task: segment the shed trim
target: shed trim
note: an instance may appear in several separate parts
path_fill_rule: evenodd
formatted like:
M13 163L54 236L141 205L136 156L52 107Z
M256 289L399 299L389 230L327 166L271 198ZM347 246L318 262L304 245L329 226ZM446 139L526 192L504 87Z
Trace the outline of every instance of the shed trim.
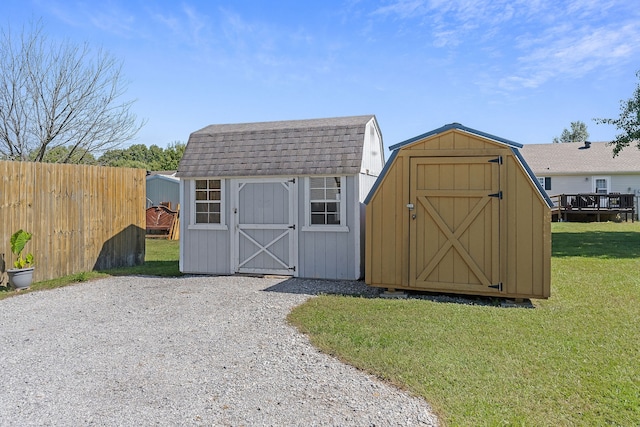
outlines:
M442 133L451 130L459 130L499 142L511 146L511 147L522 148L522 144L484 132L464 126L459 123L450 123L452 124L445 125L439 128L391 146L388 148L392 151L428 137Z

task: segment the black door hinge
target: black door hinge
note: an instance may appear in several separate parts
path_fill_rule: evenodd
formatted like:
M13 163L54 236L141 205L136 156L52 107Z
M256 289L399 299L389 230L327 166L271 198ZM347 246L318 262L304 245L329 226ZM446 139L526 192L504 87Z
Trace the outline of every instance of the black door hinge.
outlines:
M296 184L295 183L296 181L294 177L293 179L289 180L288 181L288 182Z
M291 229L295 230L296 228L295 224L292 225L287 227L290 229Z
M497 289L501 292L502 292L503 284L502 282L497 283L499 284L491 285L487 286L490 288Z
M494 159L493 159L487 161L493 163L498 163L499 165L503 164L503 160L502 156L498 156L498 157Z
M295 272L296 271L296 267L294 265L293 267L289 267L288 269L294 271Z
M499 192L487 195L490 197L496 197L500 199L500 201L503 197L502 191L499 191Z

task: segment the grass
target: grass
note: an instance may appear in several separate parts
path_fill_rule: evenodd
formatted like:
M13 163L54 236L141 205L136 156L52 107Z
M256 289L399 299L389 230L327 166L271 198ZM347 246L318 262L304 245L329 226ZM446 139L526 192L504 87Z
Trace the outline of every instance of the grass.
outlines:
M445 425L465 426L524 425L536 426L581 425L640 425L640 225L628 223L553 223L552 296L549 300L533 300L534 309L443 303L426 300L390 300L332 296L314 298L293 310L289 318L320 349L426 399L434 408Z
M29 290L23 291L15 291L6 286L0 286L0 300L5 298L24 293L66 286L72 284L117 275L144 275L167 276L177 276L181 275L178 265L179 253L179 241L152 239L146 239L145 264L138 266L101 271L83 272L51 280L33 283Z

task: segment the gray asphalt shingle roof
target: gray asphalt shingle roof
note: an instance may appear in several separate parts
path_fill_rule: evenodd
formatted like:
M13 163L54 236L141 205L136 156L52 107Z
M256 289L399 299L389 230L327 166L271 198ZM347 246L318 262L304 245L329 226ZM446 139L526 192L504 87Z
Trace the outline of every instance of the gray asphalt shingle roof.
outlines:
M613 158L612 153L613 147L605 142L592 142L589 148L585 148L585 143L570 143L526 144L519 150L532 170L539 176L546 174L600 173L640 173L640 150L633 146L627 147L621 151L617 157Z
M373 119L374 115L357 116L320 119L210 125L191 134L176 176L183 177L279 176L286 175L320 175L325 174L348 175L358 174L361 168L366 124Z

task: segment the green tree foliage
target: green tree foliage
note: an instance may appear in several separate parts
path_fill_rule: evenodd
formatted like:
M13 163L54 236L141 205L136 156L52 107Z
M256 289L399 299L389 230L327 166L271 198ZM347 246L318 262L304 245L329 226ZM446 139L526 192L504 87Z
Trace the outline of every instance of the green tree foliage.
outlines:
M84 164L95 165L97 162L93 154L83 149L72 150L72 147L58 146L47 151L41 161L48 163L63 163ZM36 161L37 152L31 152L29 156L29 161Z
M184 143L174 142L164 149L156 145L152 145L148 147L142 144L133 145L126 149L117 149L106 151L98 160L98 164L106 166L139 168L156 171L165 170L176 170L184 152L186 146Z
M640 148L640 83L638 83L632 97L627 100L620 100L621 112L619 118L613 119L606 119L598 118L593 120L600 124L607 124L614 125L620 132L612 142L613 148L613 157L617 156L622 149L634 143L639 150ZM640 79L640 69L635 75Z
M556 137L553 139L553 143L583 142L588 139L589 135L586 124L580 120L575 122L571 122L571 131L565 128L562 133L560 137Z

